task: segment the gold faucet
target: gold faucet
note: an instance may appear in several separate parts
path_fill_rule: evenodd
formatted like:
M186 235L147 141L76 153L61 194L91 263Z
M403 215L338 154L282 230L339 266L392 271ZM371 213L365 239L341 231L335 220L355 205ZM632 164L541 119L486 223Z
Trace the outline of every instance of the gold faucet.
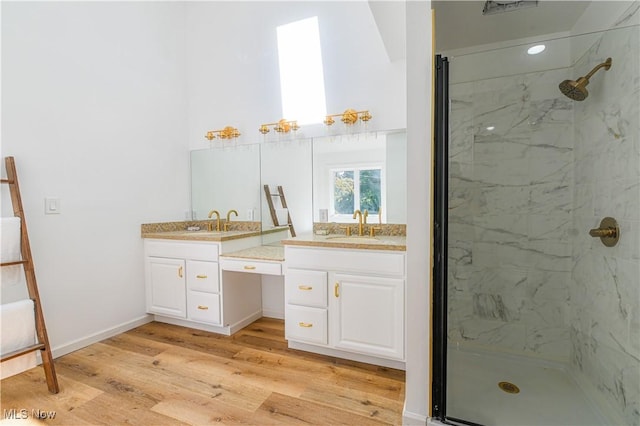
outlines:
M379 224L379 226L370 226L369 231L370 231L369 234L370 237L375 237L375 231L378 231L382 229L382 213L379 208L378 214Z
M217 217L216 222L216 231L220 232L220 215L218 211L216 210L211 210L208 215L208 218L211 219L213 215L214 213ZM213 225L210 221L208 224L208 231L213 231Z
M224 230L225 232L228 231L228 228L231 221L231 214L234 213L236 217L238 216L238 212L234 209L230 210L229 210L226 217L226 221L224 224Z
M363 214L360 210L356 210L353 215L353 219L357 219L355 218L358 217L358 235L363 237L364 233ZM364 223L366 223L366 218L368 215L368 213L366 209L364 212Z

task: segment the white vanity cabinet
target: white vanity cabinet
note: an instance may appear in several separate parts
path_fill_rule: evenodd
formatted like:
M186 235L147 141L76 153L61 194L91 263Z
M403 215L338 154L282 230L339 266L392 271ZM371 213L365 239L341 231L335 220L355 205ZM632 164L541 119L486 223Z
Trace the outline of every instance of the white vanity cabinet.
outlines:
M310 350L331 355L357 354L363 357L353 359L401 368L404 360L405 330L405 252L361 249L348 249L290 246L285 246L285 332L291 348ZM392 360L390 364L382 360Z
M219 244L209 242L173 242L153 240L145 240L145 264L146 280L147 312L167 316L186 319L202 323L217 325L221 324L221 310L218 259Z

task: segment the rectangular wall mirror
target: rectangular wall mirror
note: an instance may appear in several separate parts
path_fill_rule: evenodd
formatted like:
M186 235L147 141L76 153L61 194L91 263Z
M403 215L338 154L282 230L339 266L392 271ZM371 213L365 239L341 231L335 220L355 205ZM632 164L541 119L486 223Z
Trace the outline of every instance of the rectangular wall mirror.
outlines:
M276 142L265 142L261 148L262 229L267 230L274 227L263 185L269 185L271 193L277 193L277 187L281 186L285 195L288 212L282 211L278 212L283 220L289 212L296 234L300 235L312 232L312 197L311 193L312 183L312 139L296 139L296 140ZM277 197L272 197L274 208L281 209L281 200ZM279 225L287 224L279 219Z
M355 210L368 210L368 223L383 223L406 224L406 131L378 132L320 138L313 140L313 222L325 222L348 223L356 222L353 216Z
M236 209L239 217L232 216L232 220L249 221L260 221L261 184L260 169L260 147L257 143L191 151L191 196L193 220L204 220L212 209L218 210L223 218L229 210Z

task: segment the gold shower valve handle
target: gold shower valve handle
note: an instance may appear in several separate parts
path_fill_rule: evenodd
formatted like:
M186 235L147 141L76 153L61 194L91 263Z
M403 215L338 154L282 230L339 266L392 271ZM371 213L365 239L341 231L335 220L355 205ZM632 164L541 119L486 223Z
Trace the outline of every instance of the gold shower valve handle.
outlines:
M588 232L592 237L607 238L615 238L617 235L617 230L614 228L608 228L604 229L600 228L595 228L597 229L592 229Z
M613 218L609 217L605 217L600 223L599 228L594 228L589 231L589 235L595 238L600 238L603 244L608 247L612 247L616 245L619 240L620 236L620 230L617 221Z

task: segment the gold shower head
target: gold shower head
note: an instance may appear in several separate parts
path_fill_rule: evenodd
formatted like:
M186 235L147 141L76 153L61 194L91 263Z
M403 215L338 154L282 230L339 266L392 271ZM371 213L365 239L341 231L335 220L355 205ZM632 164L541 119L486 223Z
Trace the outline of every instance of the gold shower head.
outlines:
M607 58L607 60L593 68L586 76L578 78L576 81L570 80L566 80L559 84L560 91L566 96L573 100L582 101L588 97L588 92L586 87L589 83L590 77L602 67L604 67L606 71L610 69L612 62L612 58Z

